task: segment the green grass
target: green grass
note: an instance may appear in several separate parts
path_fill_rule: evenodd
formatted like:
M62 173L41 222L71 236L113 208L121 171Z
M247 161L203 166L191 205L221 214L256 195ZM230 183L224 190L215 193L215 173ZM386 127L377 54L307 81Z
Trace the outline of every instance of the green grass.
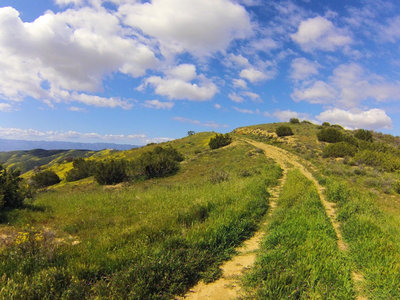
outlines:
M365 294L371 299L400 299L400 235L398 223L398 216L391 216L380 209L378 205L378 197L373 193L365 191L361 191L355 187L351 188L343 181L337 178L332 177L328 180L327 187L327 194L330 200L337 203L338 207L338 218L341 224L343 235L350 248L350 254L355 266L364 276L363 289Z
M351 273L350 266L344 254L338 250L335 233L320 200L315 186L298 171L298 170L288 172L288 178L278 201L278 207L273 215L255 265L244 280L248 299L350 299L354 298L354 292L351 280Z
M19 231L27 233L28 238L0 251L0 273L4 274L0 280L0 298L31 299L77 299L93 297L115 299L169 299L175 295L183 293L200 279L212 280L219 276L218 265L234 253L234 248L255 231L262 217L268 209L268 188L276 183L282 171L261 153L256 152L248 145L239 144L225 148L193 154L181 165L181 169L176 175L166 178L124 185L113 189L101 187L93 183L86 184L66 185L40 194L31 208L8 212L2 217ZM228 173L228 180L215 184L211 180L217 171ZM43 239L35 239L42 233ZM72 245L74 241L80 244ZM50 230L43 230L44 226Z

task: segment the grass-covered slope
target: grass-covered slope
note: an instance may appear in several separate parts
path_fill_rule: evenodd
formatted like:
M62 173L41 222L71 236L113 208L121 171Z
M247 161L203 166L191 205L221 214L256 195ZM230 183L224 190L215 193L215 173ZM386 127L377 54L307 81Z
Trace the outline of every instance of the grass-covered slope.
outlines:
M218 264L232 254L235 247L255 231L261 218L268 209L268 187L275 184L281 173L281 169L252 147L240 142L212 151L206 148L210 134L200 134L171 143L184 153L186 158L177 174L170 177L127 184L113 188L84 183L63 186L58 189L39 194L31 207L3 214L3 229L16 235L9 245L1 250L0 271L3 275L0 280L0 298L52 298L79 299L93 297L116 299L168 299L183 292L201 278L208 280L218 276ZM124 153L125 157L133 157L146 148Z
M273 133L279 124L267 124L240 128L234 131L239 136L244 136L280 147L290 151L303 159L303 164L308 166L322 185L326 186L328 200L336 203L338 219L343 237L349 247L347 255L356 279L355 285L358 295L372 299L396 299L400 297L399 257L400 249L400 152L398 147L400 138L374 132L370 133L373 139L365 140L359 138L360 131L345 130L337 126L322 126L305 123L292 124L284 123L292 128L294 135L290 137L278 138ZM273 295L271 288L280 285L270 277L274 272L266 262L279 253L274 250L274 245L267 241L275 234L276 228L272 228L271 237L267 238L265 252L260 254L260 260L250 280L250 286L255 288L255 295ZM320 141L318 137L327 128L338 130L340 139L335 142ZM303 260L299 259L291 262L291 266L287 270L301 266ZM281 235L286 230L283 222L279 230ZM300 296L309 295L309 289L304 289ZM287 277L296 282L295 273ZM293 286L285 284L282 293L286 293L285 286L289 289ZM304 220L302 225L305 226L310 220ZM315 227L309 232L317 233ZM299 255L297 249L293 255ZM294 237L289 243L296 241ZM324 266L328 261L320 265ZM283 276L286 272L280 272ZM300 215L296 222L300 220Z
M89 157L95 153L94 151L82 150L52 150L34 149L36 150L18 151L4 152L0 152L0 163L9 168L14 169L19 169L23 173L44 165L49 165L49 166L62 163L66 161L69 161L75 158L84 157Z

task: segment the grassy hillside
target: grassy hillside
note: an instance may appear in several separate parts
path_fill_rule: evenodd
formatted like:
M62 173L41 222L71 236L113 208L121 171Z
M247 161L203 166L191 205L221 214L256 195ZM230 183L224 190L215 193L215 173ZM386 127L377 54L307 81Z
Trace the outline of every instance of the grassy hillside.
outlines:
M221 276L218 266L235 253L234 249L255 232L266 218L265 236L255 265L244 279L246 298L271 299L287 298L306 299L350 299L362 296L372 299L400 299L400 165L399 138L372 132L369 139L369 133L345 130L337 125L315 125L308 122L265 124L239 128L232 133L233 142L225 147L210 151L208 144L214 133L204 132L170 142L124 151L103 151L87 154L87 160L96 162L115 159L137 162L143 154L162 146L171 146L184 155L178 173L162 178L134 180L111 186L99 186L92 177L66 183L65 174L72 169L72 162L52 161L41 169L55 171L62 179L61 183L41 191L32 202L20 209L0 211L0 298L29 299L33 298L62 299L102 298L109 299L169 299L183 294L201 279L207 283ZM313 183L294 169L289 172L275 210L268 217L270 190L282 175L281 168L260 150L246 143L244 137L288 150L307 167L325 188L326 198L335 204L337 218L344 241L348 247L344 250L337 246L335 230ZM279 138L275 133L278 126L290 126L294 135ZM322 141L328 137L335 137L335 142ZM33 175L32 171L24 174L27 179ZM285 164L285 168L295 168L290 164Z
M82 150L53 150L33 149L35 150L20 151L0 152L0 163L9 168L14 169L19 169L23 173L32 170L37 167L45 165L51 166L57 164L63 163L65 161L71 160L75 158L84 157L89 157L95 153L94 151Z
M259 152L242 142L236 142L228 147L211 151L205 147L211 134L198 134L172 143L188 157L181 164L181 169L176 175L166 178L128 184L111 188L81 182L63 186L38 195L32 207L5 213L1 218L10 225L3 225L3 230L15 235L14 241L1 252L0 272L6 275L1 278L0 285L8 287L1 290L1 297L31 298L35 297L42 298L51 293L50 298L76 299L85 297L128 298L136 299L155 298L169 298L173 295L181 293L201 278L209 280L218 275L218 264L232 254L235 246L251 235L268 208L268 187L276 184L281 169ZM155 146L120 154L130 158Z

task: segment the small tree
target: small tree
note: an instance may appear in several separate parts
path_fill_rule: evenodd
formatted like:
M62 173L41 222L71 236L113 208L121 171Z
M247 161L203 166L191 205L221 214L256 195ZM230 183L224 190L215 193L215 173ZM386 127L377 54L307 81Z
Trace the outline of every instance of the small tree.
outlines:
M42 188L50 186L58 183L61 181L58 175L53 171L49 170L47 170L39 172L32 176L31 180L32 180L34 186L38 188Z
M232 139L230 135L228 134L216 134L216 136L210 139L209 146L211 149L215 149L220 148L224 146L229 145L232 141Z
M25 193L21 186L22 179L18 176L20 175L19 171L13 171L5 169L1 164L0 167L0 208L4 207L11 208L22 207L25 196Z
M283 125L281 126L279 126L276 130L276 134L280 137L290 136L294 134L291 128L291 127Z
M300 122L298 118L291 118L290 121L291 124L299 124Z
M322 125L324 127L329 127L332 125L328 122L323 122Z
M195 131L189 131L187 132L188 136L191 136L195 134Z

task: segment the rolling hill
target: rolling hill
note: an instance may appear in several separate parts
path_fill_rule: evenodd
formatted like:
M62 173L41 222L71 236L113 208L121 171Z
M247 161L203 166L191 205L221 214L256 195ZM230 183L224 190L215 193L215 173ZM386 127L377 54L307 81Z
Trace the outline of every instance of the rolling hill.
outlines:
M41 170L55 171L61 179L60 183L38 191L34 200L27 200L23 208L0 210L0 298L100 299L173 299L177 297L192 299L239 297L246 299L400 299L400 138L364 130L346 130L338 125L319 125L294 120L287 123L263 124L239 128L230 133L232 141L229 145L212 150L208 145L216 133L204 132L169 142L123 151L102 151L86 154L85 162L106 174L116 166L126 169L127 175L122 183L111 185L99 185L93 175L74 181L67 181L68 172L78 167L70 161L59 160L42 166ZM176 149L184 158L173 171L162 176L148 176L149 168L174 166L171 149ZM289 126L294 135L277 137L277 127ZM23 175L28 179L37 174L31 170ZM110 160L124 162L117 165Z

